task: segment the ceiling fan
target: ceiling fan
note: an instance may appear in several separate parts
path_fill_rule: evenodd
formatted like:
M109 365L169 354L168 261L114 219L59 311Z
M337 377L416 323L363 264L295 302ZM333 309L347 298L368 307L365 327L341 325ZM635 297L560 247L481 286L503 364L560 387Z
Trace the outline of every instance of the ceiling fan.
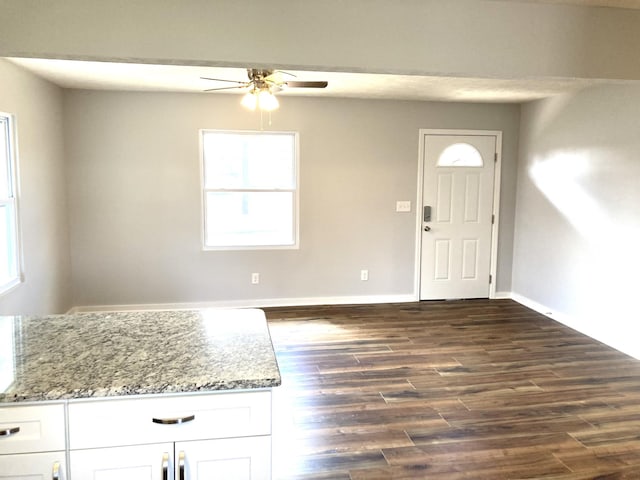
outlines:
M284 71L263 69L247 69L249 81L242 81L204 77L200 77L202 79L220 82L233 83L237 85L213 88L204 90L206 92L236 89L249 89L247 93L243 98L242 105L252 110L258 108L262 110L270 111L278 108L279 104L274 94L286 88L325 88L329 85L327 81L307 81L287 80L285 76L290 76L295 78L295 75Z

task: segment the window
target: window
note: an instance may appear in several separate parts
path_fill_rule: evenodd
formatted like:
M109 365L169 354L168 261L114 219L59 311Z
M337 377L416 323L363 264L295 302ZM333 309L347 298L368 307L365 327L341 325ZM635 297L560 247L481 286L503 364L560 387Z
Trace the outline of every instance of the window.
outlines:
M297 248L298 186L298 134L285 132L238 132L202 130L204 249L292 248Z
M447 147L441 154L438 159L437 164L438 167L483 167L483 162L482 157L479 151L473 146L467 143L456 143Z
M12 124L12 116L0 112L0 293L4 292L20 282L18 237L17 232L16 176L14 139Z

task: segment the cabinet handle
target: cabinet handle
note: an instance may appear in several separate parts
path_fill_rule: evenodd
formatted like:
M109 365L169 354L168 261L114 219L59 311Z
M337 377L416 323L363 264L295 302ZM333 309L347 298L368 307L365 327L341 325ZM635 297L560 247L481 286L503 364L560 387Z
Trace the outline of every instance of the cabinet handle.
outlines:
M162 472L161 476L162 480L168 480L169 457L168 453L164 452L162 458Z
M185 454L182 450L179 454L179 459L178 463L179 467L179 480L185 480Z
M60 480L60 465L57 461L53 463L52 474L52 480Z
M195 420L195 415L188 415L188 416L176 418L152 418L152 422L158 424L170 425L175 424L180 424L189 422Z
M20 427L10 427L10 428L2 430L0 430L0 437L7 437L15 434L19 432L20 431Z

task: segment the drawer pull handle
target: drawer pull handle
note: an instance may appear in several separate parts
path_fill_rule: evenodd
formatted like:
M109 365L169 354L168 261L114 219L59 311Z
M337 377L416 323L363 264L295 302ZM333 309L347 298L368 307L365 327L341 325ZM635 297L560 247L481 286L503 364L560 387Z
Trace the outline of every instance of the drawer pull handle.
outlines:
M169 457L168 453L164 452L162 458L162 472L161 476L162 480L168 480Z
M162 418L152 418L153 423L161 424L166 425L180 424L189 422L195 420L195 415L188 415L188 416L176 418L170 418L166 419Z
M11 428L0 430L0 437L7 437L15 434L19 432L20 431L20 427L11 427Z
M52 480L60 480L60 465L57 461L53 463L52 476Z
M179 454L179 480L185 480L185 454L182 450Z

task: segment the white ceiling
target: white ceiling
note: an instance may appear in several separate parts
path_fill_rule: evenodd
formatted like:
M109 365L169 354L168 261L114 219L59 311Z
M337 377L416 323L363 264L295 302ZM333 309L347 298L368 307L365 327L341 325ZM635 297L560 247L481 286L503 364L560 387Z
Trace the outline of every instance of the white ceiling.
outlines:
M596 81L572 79L494 79L412 76L332 72L290 71L300 80L327 80L329 84L326 89L286 89L278 94L295 95L408 100L519 103L577 90L596 83ZM11 59L11 61L64 88L141 91L186 92L202 92L208 88L226 87L233 84L200 79L201 76L241 81L247 81L246 69L190 66L160 65L42 59ZM220 91L215 94L244 93L246 89Z
M289 95L322 96L384 99L516 103L520 103L563 93L570 93L600 82L596 80L572 79L499 79L393 75L333 72L291 71L300 80L327 80L329 84L326 89L287 89L278 94ZM201 92L209 88L226 87L229 83L203 80L199 77L208 77L242 81L247 81L246 69L191 66L137 64L130 63L97 62L51 59L11 59L11 61L64 88L178 92ZM520 0L527 2L576 4L591 6L640 9L640 0ZM221 94L244 93L241 89L215 92Z

